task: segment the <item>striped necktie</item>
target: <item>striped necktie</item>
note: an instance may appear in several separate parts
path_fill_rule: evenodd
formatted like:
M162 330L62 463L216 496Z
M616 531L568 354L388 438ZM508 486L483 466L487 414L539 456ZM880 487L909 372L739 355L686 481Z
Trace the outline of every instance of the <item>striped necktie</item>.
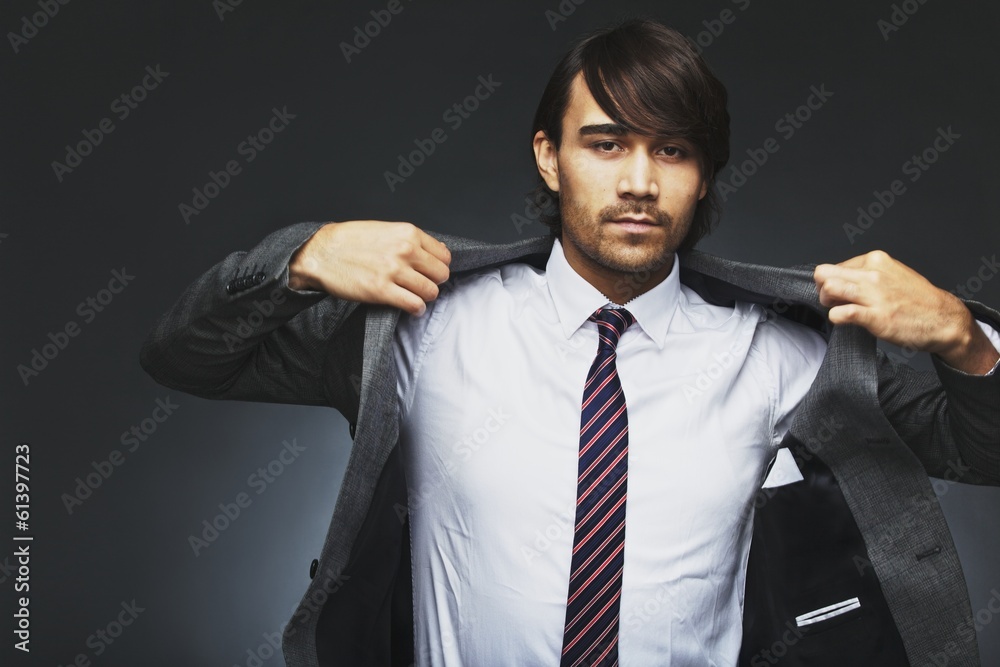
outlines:
M636 319L626 309L600 308L588 319L598 323L599 347L583 391L575 532L564 631L561 667L596 666L609 667L618 665L619 612L624 553L628 431L626 401L616 370L616 349L620 336Z

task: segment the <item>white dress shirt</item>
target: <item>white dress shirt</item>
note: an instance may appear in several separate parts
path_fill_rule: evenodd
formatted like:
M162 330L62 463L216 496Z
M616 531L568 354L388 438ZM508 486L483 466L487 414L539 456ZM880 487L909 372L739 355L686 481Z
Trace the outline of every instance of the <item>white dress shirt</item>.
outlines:
M599 307L613 304L569 265L557 239L543 272L523 262L474 271L447 282L421 318L402 313L393 344L397 366L401 448L407 481L411 538L416 662L417 666L559 665L574 534L581 404L584 383L598 348L597 325L587 319ZM619 653L621 667L657 665L736 665L741 640L745 568L751 539L753 498L800 401L813 382L827 344L816 331L767 313L760 305L738 302L733 309L711 305L680 283L677 260L666 280L624 305L637 319L619 339L616 365L627 403L629 438L624 564L620 610ZM793 482L798 472L790 456L781 456L770 476Z

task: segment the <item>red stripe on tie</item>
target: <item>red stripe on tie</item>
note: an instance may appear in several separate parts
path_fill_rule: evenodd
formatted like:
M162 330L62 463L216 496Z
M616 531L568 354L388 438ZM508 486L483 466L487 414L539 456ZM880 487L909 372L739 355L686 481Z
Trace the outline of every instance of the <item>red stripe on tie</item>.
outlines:
M582 665L618 665L619 611L624 564L625 512L627 493L628 425L626 401L616 366L616 346L625 331L636 319L625 309L600 308L589 319L597 323L598 350L585 382L581 405L581 426L579 438L576 515L560 667L578 667Z

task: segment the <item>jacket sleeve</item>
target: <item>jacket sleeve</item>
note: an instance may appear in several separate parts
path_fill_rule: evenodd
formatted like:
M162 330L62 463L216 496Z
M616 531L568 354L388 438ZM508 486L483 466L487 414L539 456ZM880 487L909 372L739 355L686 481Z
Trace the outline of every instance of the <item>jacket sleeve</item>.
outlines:
M331 358L343 359L343 345L339 346L337 354L330 355L344 322L359 303L335 298L321 291L295 291L288 286L288 260L325 222L303 222L274 231L250 251L233 252L190 284L172 307L157 320L141 348L140 365L160 384L205 398L336 406L338 401L331 391L349 379L329 375Z
M1000 485L1000 369L989 375L971 375L953 368L934 355L930 355L936 372L919 372L903 364L894 364L880 350L878 354L879 398L883 410L902 439L907 442L932 476L963 483ZM1000 312L974 301L964 301L976 318L1000 330Z

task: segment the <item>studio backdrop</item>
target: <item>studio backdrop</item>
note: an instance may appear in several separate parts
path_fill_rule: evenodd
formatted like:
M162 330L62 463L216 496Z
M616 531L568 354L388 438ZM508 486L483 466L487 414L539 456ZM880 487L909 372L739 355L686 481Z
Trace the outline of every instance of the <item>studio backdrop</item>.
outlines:
M531 150L531 117L549 74L574 37L627 15L652 15L688 35L729 90L733 156L715 184L725 207L721 224L699 249L738 260L785 266L806 262L834 262L881 248L949 291L997 307L1000 301L998 206L998 49L995 35L1000 9L986 1L766 2L761 0L480 2L389 0L338 2L207 0L176 2L9 0L3 4L0 265L3 293L0 381L3 522L0 576L4 665L283 666L277 638L305 590L332 514L352 441L344 417L330 408L203 400L157 385L139 366L139 349L151 326L191 281L232 251L248 249L278 227L301 221L372 219L412 222L421 228L495 242L548 234L527 194L538 180ZM1000 489L934 480L964 566L984 666L1000 662ZM925 356L886 347L894 360L930 370Z

